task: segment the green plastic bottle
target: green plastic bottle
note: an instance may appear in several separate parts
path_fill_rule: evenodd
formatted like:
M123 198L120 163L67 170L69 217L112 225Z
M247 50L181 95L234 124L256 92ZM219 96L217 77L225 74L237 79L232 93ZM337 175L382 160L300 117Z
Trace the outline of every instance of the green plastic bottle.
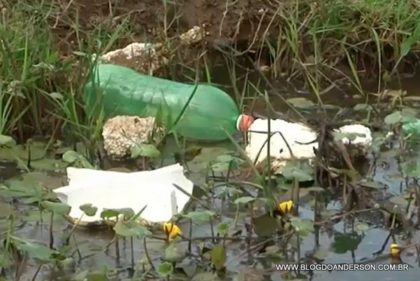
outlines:
M122 115L145 117L155 117L164 116L161 120L167 128L172 128L178 135L197 140L221 141L226 139L237 130L246 131L253 120L251 116L241 115L237 106L231 97L221 90L212 86L200 84L194 93L195 85L176 82L155 77L141 74L127 67L112 64L98 63L94 69L93 74L84 88L84 99L88 112L94 109L98 104L98 97L100 97L100 103L107 118ZM173 126L183 110L183 114L174 127Z

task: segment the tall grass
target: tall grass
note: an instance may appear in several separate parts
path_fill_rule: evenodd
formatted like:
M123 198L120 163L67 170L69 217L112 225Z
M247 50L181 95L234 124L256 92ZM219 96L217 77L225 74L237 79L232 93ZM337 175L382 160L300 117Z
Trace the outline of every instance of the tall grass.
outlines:
M334 82L334 77L347 78L361 93L359 76L382 78L386 72L395 74L409 53L416 50L417 42L420 38L420 15L419 4L414 1L391 0L349 1L340 0L338 1L323 1L315 3L311 1L289 1L285 3L280 11L273 11L271 17L276 19L276 25L271 27L278 32L272 32L271 38L267 35L264 39L272 65L272 74L275 79L282 73L287 73L289 77L305 78L314 94L322 87L326 88ZM382 80L378 79L378 88L382 88Z
M75 35L77 49L73 56L63 58L57 39L52 31L52 22L57 23L57 14L62 8L56 2L37 0L33 1L19 0L17 4L4 7L1 19L0 30L0 76L2 81L0 91L0 132L4 134L12 134L22 141L33 134L52 135L62 131L66 128L76 139L83 142L88 149L90 156L100 137L100 132L104 119L103 112L98 111L96 115L90 114L85 114L84 105L82 99L83 87L95 62L91 59L94 53L102 53L110 49L117 40L128 36L128 19L123 20L111 30L107 20L91 29L83 29L79 24L79 13L67 14L59 19L70 29L67 33Z
M234 97L242 107L251 99L263 92L269 78L280 81L287 91L293 91L293 81L305 81L307 87L322 108L322 93L345 79L363 96L363 81L372 76L378 77L378 92L387 84L381 77L396 74L408 55L417 52L417 42L420 38L420 5L415 1L389 0L350 1L346 0L331 0L315 2L307 0L297 1L281 1L263 13L264 20L260 20L259 37L251 33L252 45L241 48L230 46L230 50L222 53ZM79 139L93 147L99 139L103 116L90 116L85 114L82 99L83 86L92 68L91 55L105 52L133 40L134 33L132 18L116 14L112 5L109 17L102 18L94 25L86 25L75 5L63 4L57 1L35 0L4 1L0 18L0 92L0 133L13 134L22 140L33 134L51 135L66 126ZM215 62L204 45L196 46L196 52L177 45L174 34L181 33L179 21L182 14L179 5L173 5L168 0L164 2L160 37L155 40L163 40L172 53L172 65L182 65L175 74L179 77L197 77L196 66L200 61L200 80L215 83L212 73ZM250 65L244 65L240 60L251 51L258 62L267 56L271 77L260 77L256 83L251 83ZM57 40L57 30L66 31L65 41L69 44L73 41L70 54L62 51L62 43Z

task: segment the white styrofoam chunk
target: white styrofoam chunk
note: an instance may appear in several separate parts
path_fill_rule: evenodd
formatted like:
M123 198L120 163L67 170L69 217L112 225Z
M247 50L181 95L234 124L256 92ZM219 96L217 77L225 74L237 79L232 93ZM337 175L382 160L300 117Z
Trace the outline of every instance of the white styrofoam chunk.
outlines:
M54 190L60 200L71 206L70 216L77 220L82 217L81 222L92 222L101 221L100 214L103 209L109 209L132 208L137 214L144 206L148 205L140 217L150 222L162 222L169 221L176 213L181 212L185 205L189 201L190 197L176 188L173 184L178 185L189 194L192 194L193 184L190 180L186 178L183 172L183 167L178 164L173 165L151 171L145 171L129 173L125 173L112 171L103 171L88 169L81 169L72 167L67 169L69 181L69 185ZM89 203L98 208L96 215L91 217L86 215L80 210L80 206ZM176 200L176 206L173 205Z
M276 120L271 120L270 125L271 136L270 141L270 156L280 160L288 160L292 159L291 151L296 159L310 159L315 157L314 149L318 149L317 134L310 128L300 123L293 123L278 119ZM248 144L245 150L249 158L255 162L258 156L257 164L258 163L266 159L268 151L268 120L264 119L258 119L254 121L249 130L248 137Z
M367 127L363 125L359 124L353 124L349 125L346 125L341 127L334 131L337 132L335 133L354 135L355 138L350 137L351 139L344 137L339 140L344 144L349 144L366 148L372 145L372 139L373 141L371 130Z

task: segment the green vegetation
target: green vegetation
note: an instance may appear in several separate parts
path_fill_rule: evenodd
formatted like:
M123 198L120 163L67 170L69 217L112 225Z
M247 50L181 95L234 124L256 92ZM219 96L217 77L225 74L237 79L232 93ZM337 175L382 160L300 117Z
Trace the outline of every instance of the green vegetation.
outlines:
M0 280L159 280L250 280L261 280L264 275L279 279L308 278L308 272L274 272L273 265L279 263L334 262L339 259L348 262L379 262L390 257L385 253L390 243L402 245L410 252L401 258L412 265L419 256L419 245L408 238L419 236L420 177L418 132L419 94L400 90L388 90L389 86L415 67L420 37L420 2L403 0L253 1L218 1L205 12L216 14L215 20L205 28L209 33L204 42L186 46L180 44L179 35L187 30L187 18L199 17L183 13L191 1L144 1L145 8L133 9L134 1L126 1L126 10L116 1L70 0L66 1L40 0L0 0ZM51 189L62 185L66 166L102 168L104 160L100 157L102 127L105 120L102 111L85 112L81 92L98 55L125 46L132 41L161 43L170 62L155 74L174 80L210 82L222 87L232 95L243 110L274 117L289 116L315 124L321 135L321 154L313 169L294 161L288 163L282 176L274 175L268 160L267 167L259 167L244 157L243 144L232 138L228 144L196 146L176 136L158 147L151 145L139 147L132 151L133 158L146 157L157 167L167 160L182 162L198 185L191 208L176 221L183 234L173 239L170 232L138 224L138 215L128 210L108 210L104 216L108 218L123 216L116 224L96 232L75 228L65 220L69 206L57 201ZM365 124L375 129L369 161L344 156L343 150L331 146L325 132L331 125L345 123L350 120ZM352 280L355 276L340 276L321 275L321 280ZM96 212L95 206L87 204L82 209L88 215ZM218 40L219 29L231 37ZM336 102L351 95L352 101ZM347 166L350 160L358 172ZM420 274L415 270L407 279ZM363 240L372 246L363 246ZM300 216L292 216L301 210Z
M270 66L270 77L282 80L285 74L288 78L287 85L294 81L303 81L315 95L337 84L352 83L363 95L362 82L377 76L380 88L412 62L412 58L417 52L420 13L415 1L339 1L316 3L309 1L291 1L261 8L260 32L252 35L254 39L246 49L240 48L241 41L222 50L216 46L221 51L232 82L231 88L239 102L243 103L244 95L254 92L254 88L238 78L249 75L240 71L244 55L254 53L254 63ZM80 92L92 63L90 55L94 53L102 53L122 46L136 34L132 27L134 19L129 15L112 15L89 22L92 17L83 18L82 7L70 2L63 6L53 1L31 1L19 0L16 5L3 0L0 32L1 38L0 55L2 84L1 89L0 128L4 134L15 134L21 141L33 134L56 134L64 123L91 128L91 121L81 118ZM185 79L190 76L194 82L197 66L203 70L202 81L214 81L211 71L219 60L214 60L211 53L200 55L202 48L180 48L177 37L182 31L179 21L182 5L164 1L167 13L161 26L156 26L158 36L145 38L144 34L138 34L146 40L164 43L170 53L169 73L175 73L171 68L180 67L183 74L168 78ZM194 53L197 57L194 63L185 58ZM57 97L64 97L66 104L57 104ZM80 128L78 134L85 135Z

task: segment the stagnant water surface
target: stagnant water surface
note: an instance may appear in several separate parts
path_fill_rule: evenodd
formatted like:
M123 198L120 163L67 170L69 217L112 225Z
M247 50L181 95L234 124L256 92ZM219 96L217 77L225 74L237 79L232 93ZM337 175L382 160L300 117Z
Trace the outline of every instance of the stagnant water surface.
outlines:
M310 255L316 251L323 252L324 263L349 263L365 261L367 263L390 263L389 258L377 259L373 254L381 249L389 233L380 223L371 218L365 221L369 227L360 231L352 230L352 224L341 221L326 228L321 228L319 233L312 233L306 237L301 245L301 256ZM76 259L58 272L51 272L46 266L42 269L37 280L68 280L68 274L73 273L76 268L90 270L95 269L99 270L104 266L115 269L115 281L130 277L128 269L131 265L133 256L136 264L144 257L142 241L134 240L133 250L130 241L120 241L117 249L114 244L108 248L104 247L114 238L112 231L103 230L75 230L71 244L77 244L83 256L80 262ZM420 275L420 269L416 254L413 248L403 252L402 261L409 265L409 270L401 272L393 271L332 271L315 271L312 280L344 280L417 280ZM245 242L239 242L228 248L228 258L226 263L228 270L235 272L252 264L266 273L265 280L282 280L282 273L275 271L275 261L261 254L255 254L251 259L247 253ZM371 175L374 181L387 186L386 192L389 196L402 194L405 188L398 163L391 153L381 153L374 170ZM201 154L188 163L189 172L188 177L199 185L204 183L205 169L208 163L226 151L235 151L235 147L230 142L211 145L205 144ZM22 225L16 235L48 243L49 239L49 229L48 218L42 223L38 222L38 212L30 208L18 206L19 216L25 217L26 223ZM361 100L354 100L351 96L345 97L333 91L324 96L324 103L342 106L356 105ZM62 219L57 218L54 224L54 244L59 247L63 242L62 238L65 229L67 230L71 227ZM407 90L409 95L420 93L419 75L402 80L401 88ZM160 260L152 257L161 256L164 244L160 241L151 240L147 245L149 253L155 264L159 264ZM0 162L0 177L2 181L17 174L15 165L5 162ZM45 175L44 184L50 188L60 187L65 181L65 175L55 175ZM165 158L163 165L168 165L174 163L172 155L174 144L173 140L168 142L164 150ZM5 220L10 210L6 205L0 201L0 233L6 226ZM211 236L211 228L207 225L202 226L193 226L193 236ZM303 217L313 218L313 213L311 205L303 200L299 215ZM341 207L340 198L335 198L328 203L326 209L339 211ZM36 269L36 266L29 265L21 280L30 280ZM358 241L354 247L350 247L351 239L336 239L337 235L343 237L352 237ZM281 101L276 102L276 98L272 97L272 103L279 110L284 109ZM264 112L265 105L260 101L256 103L256 111ZM420 235L418 231L414 240L420 243ZM188 225L184 225L184 233L188 233ZM387 245L383 254L389 253ZM365 217L358 219L356 223L363 221ZM399 88L397 83L392 88Z

